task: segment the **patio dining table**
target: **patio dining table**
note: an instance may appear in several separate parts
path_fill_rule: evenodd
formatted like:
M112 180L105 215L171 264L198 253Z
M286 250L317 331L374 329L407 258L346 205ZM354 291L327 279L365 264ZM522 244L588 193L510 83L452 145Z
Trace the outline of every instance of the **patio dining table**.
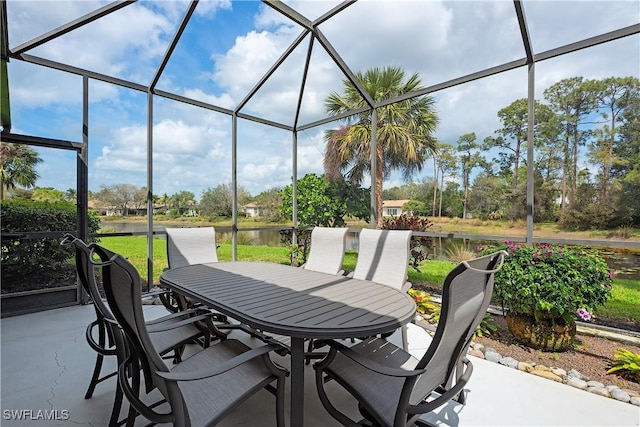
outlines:
M234 319L258 330L291 337L291 398L290 427L300 427L304 426L304 368L305 358L304 339L336 339L369 336L393 331L410 321L415 313L415 303L410 296L388 286L368 281L312 271L274 263L236 261L193 265L167 270L160 277L161 284L179 293L202 303Z

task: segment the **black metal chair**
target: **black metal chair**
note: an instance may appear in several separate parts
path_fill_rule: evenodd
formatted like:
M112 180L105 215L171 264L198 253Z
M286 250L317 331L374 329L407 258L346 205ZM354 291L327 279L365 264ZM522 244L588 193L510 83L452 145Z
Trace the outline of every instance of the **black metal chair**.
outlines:
M472 373L472 364L465 356L474 332L484 315L491 299L494 275L502 266L505 252L499 252L461 263L446 276L443 288L441 315L433 341L421 359L414 358L407 352L382 338L368 338L350 348L337 341L326 341L330 348L328 356L314 365L316 372L316 385L322 404L331 415L345 426L360 426L363 421L354 421L338 410L331 402L324 389L325 381L333 379L357 399L360 411L364 418L375 426L396 427L427 424L419 420L420 415L427 413L453 399L465 404L464 389Z
M85 399L91 398L98 384L116 375L116 371L101 376L102 367L105 356L113 356L122 359L126 356L127 348L117 348L118 336L121 332L111 311L101 296L96 281L95 266L99 266L113 256L112 252L100 247L88 246L80 239L69 234L64 236L62 244L74 245L75 251L75 260L78 277L83 288L93 301L96 317L88 326L85 334L88 344L96 353L96 360L88 389L85 394ZM227 335L217 331L214 326L210 329L201 325L214 325L209 321L210 314L195 310L165 316L157 319L147 321L152 341L159 353L163 355L171 354L178 361L182 350L187 343L199 341L201 345L208 346L211 340L212 333L216 333L216 338L223 338ZM118 386L116 393L109 425L121 424L125 421L118 421L123 398L122 392ZM93 253L99 256L100 260L93 260Z
M211 426L216 424L232 409L249 397L264 388L276 395L276 418L278 426L284 426L284 388L286 372L273 364L269 357L270 352L281 348L277 344L267 345L252 349L236 339L223 339L172 366L167 365L153 344L149 328L144 320L141 301L137 297L142 290L138 273L130 263L119 255L115 255L103 266L105 294L113 313L124 333L129 351L126 360L119 365L118 372L119 383L130 404L142 415L155 423L171 423L175 426ZM147 393L157 388L169 404L170 411L162 414L139 398L137 385L128 373L142 369Z

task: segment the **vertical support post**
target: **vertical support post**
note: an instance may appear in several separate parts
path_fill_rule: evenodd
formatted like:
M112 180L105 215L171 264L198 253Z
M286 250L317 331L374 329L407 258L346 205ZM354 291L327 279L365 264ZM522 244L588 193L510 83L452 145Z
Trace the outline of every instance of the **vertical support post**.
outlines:
M150 291L153 283L153 192L153 106L153 95L151 89L147 93L147 191L147 277L147 291Z
M232 116L232 204L233 202L232 211L232 260L237 261L237 241L238 243L237 235L238 229L237 225L238 221L237 214L237 141L237 116L235 112Z
M292 244L297 246L297 230L298 224L297 201L297 134L297 130L294 130L292 136L292 224L293 228L292 233Z
M88 77L84 74L83 80L82 119L82 148L77 154L76 200L77 229L78 237L87 243L88 236L88 147L89 93L89 82ZM78 282L78 299L81 304L87 304L89 301L89 296Z
M535 62L528 63L528 103L527 158L527 226L526 245L530 247L533 245L534 211L534 140L535 136L534 132L535 120Z

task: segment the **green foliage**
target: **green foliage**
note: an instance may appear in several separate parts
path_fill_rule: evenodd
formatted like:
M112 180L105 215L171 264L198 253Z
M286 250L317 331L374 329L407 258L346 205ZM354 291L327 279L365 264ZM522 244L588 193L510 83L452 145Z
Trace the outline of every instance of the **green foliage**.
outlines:
M617 350L613 360L611 362L611 367L607 372L609 375L617 372L636 381L640 381L640 354L632 352L622 348Z
M612 278L605 260L596 252L583 248L542 244L536 248L519 245L507 240L504 245L481 248L481 256L501 249L507 251L508 255L501 270L495 274L495 282L494 297L511 311L518 314L532 315L538 318L542 316L561 316L566 320L573 319L579 310L583 319L588 320L589 312L606 302L612 285Z
M384 217L383 222L382 229L393 230L411 230L417 232L426 232L433 224L428 218L415 215L403 214L397 217ZM410 248L411 254L410 265L418 271L420 263L426 259L428 254L428 250L433 247L433 238L426 236L412 236L410 243Z
M432 302L430 294L425 291L417 289L409 288L408 294L415 300L417 312L424 315L430 323L438 323L440 316L440 305Z
M345 226L345 216L351 216L363 220L368 221L370 213L370 194L369 190L352 185L344 181L333 183L328 182L324 177L313 174L308 174L297 180L297 208L298 222L300 226L315 226L338 227ZM292 218L293 195L292 185L283 188L280 193L282 200L281 214L283 218Z
M494 321L493 315L489 313L485 313L482 320L478 325L474 333L474 337L480 337L489 336L496 332L498 328Z
M1 202L3 232L16 233L32 231L46 232L51 231L68 232L76 230L77 213L75 204L67 202L44 202L13 200ZM61 246L58 239L8 239L2 238L2 253L1 257L3 278L25 276L32 274L45 274L60 267L73 255L71 248ZM90 216L88 221L89 233L95 233L99 227L98 217Z

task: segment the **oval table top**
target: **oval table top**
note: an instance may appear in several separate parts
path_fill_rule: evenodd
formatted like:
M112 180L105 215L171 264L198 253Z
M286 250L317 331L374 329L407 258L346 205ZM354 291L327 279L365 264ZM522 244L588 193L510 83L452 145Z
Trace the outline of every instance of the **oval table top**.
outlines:
M416 308L414 301L408 294L382 284L273 263L236 261L193 265L166 270L161 276L160 282L171 289L196 300L256 329L297 338L344 338L369 336L392 331L409 322L413 318Z

